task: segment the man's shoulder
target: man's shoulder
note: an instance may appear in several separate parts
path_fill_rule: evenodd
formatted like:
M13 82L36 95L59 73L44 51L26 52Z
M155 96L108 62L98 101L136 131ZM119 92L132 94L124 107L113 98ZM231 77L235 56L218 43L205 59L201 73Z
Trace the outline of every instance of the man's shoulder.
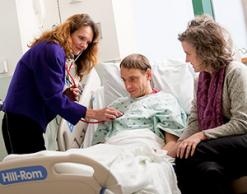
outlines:
M151 95L152 97L151 96L151 101L156 102L158 102L160 106L165 105L163 106L167 106L167 104L177 104L178 102L177 98L172 94L168 92L163 91L159 91L159 92L153 95Z
M163 90L160 91L154 95L160 98L172 98L176 99L174 95L168 92L162 91Z

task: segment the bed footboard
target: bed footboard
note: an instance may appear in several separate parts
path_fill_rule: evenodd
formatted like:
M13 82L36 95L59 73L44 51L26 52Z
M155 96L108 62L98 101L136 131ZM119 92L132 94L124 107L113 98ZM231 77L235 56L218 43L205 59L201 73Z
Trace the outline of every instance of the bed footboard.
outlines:
M83 194L81 193L89 194L95 194L106 193L103 191L109 190L114 193L121 194L122 192L121 188L113 174L102 165L96 161L80 154L52 151L42 151L34 154L16 155L10 155L7 159L0 163L0 193L5 194Z

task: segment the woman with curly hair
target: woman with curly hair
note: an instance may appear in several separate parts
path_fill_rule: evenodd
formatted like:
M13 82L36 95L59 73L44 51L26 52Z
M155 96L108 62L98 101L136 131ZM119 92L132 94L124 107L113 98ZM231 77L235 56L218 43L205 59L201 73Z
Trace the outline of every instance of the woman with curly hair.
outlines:
M247 174L246 160L247 146L247 67L243 64L239 62L233 61L231 43L229 34L217 23L209 16L204 15L197 17L190 22L186 30L177 37L181 42L184 51L186 55L186 62L191 63L195 72L199 72L199 77L197 83L196 94L188 121L188 126L184 129L183 133L178 141L176 152L177 157L176 162L176 170L178 178L178 184L183 194L231 194L231 182L235 179Z
M22 56L17 65L9 87L7 95L3 105L4 116L2 125L3 135L6 147L8 153L31 153L46 149L45 148L43 136L47 125L57 114L69 121L70 123L75 124L82 118L91 119L96 119L102 121L114 119L120 115L120 112L112 108L107 108L96 110L89 109L75 102L80 92L77 84L73 83L71 86L64 90L65 86L66 67L68 69L66 65L67 61L74 62L76 69L76 74L81 80L84 75L88 74L97 62L97 50L99 38L99 32L96 25L90 17L86 14L77 14L70 17L63 23L51 30L43 33L39 38L35 39L31 45L29 50Z

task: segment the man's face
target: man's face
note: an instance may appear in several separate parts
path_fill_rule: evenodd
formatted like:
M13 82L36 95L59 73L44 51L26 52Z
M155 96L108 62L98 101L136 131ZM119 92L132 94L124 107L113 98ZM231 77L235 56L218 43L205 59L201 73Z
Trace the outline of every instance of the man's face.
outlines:
M150 86L151 76L151 70L149 69L145 72L138 69L129 69L122 67L121 67L120 71L121 77L125 85L125 87L130 96L135 98L143 96L151 93L152 91L151 84Z

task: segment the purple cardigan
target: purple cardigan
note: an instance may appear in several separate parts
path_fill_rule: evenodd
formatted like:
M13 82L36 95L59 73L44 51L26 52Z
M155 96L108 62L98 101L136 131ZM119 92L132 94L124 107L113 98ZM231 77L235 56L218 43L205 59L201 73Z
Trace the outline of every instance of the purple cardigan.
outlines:
M75 124L83 117L85 117L87 108L71 100L63 94L63 92L65 81L65 62L66 58L64 50L59 44L49 43L45 41L38 44L27 51L20 60L17 65L12 79L10 84L6 98L4 102L3 109L4 112L19 114L23 115L37 122L44 131L45 132L47 124L58 114L73 124Z

